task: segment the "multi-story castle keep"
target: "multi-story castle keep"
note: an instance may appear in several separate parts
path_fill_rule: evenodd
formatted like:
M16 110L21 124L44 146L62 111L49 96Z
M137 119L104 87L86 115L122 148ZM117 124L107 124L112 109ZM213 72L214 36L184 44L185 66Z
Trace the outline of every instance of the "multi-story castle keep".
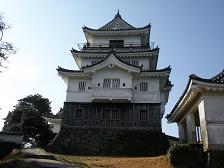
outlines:
M67 130L67 134L74 134L74 138L70 138L72 144L76 146L76 149L81 148L80 152L87 148L82 146L92 145L91 149L100 151L102 143L99 143L99 149L91 143L94 139L98 142L100 136L109 141L113 140L114 134L119 134L123 131L155 132L161 134L161 119L163 116L170 91L172 87L170 80L169 82L170 67L162 69L157 69L157 63L159 52L159 47L154 47L154 43L150 42L150 34L151 26L150 24L144 27L136 28L124 21L118 11L113 20L112 20L102 27L98 29L94 29L84 26L83 29L87 42L78 50L72 49L71 52L80 70L70 70L59 67L57 70L59 75L67 83L67 91L62 122L61 132ZM81 145L83 139L87 139L85 145ZM74 140L78 136L80 140ZM103 134L106 129L107 133ZM92 136L88 137L89 133Z

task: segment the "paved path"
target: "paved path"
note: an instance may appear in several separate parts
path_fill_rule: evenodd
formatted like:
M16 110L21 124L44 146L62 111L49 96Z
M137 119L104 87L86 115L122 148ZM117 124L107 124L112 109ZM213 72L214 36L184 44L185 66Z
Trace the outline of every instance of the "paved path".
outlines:
M50 154L45 151L45 150L37 148L33 148L35 149L23 149L15 151L10 157L10 154L8 158L9 160L12 155L15 157L16 156L21 158L13 163L16 163L12 165L9 167L16 168L31 168L29 167L36 168L83 168L80 166L73 166L56 160L53 155Z

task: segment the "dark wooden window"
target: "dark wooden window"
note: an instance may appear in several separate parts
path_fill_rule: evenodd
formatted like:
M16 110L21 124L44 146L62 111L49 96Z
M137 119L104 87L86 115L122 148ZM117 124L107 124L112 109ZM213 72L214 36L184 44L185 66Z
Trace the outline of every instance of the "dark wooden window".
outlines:
M132 59L131 64L137 66L139 65L139 61L137 60L133 60Z
M109 47L112 48L120 48L124 47L124 40L110 40L109 43Z
M142 121L146 121L147 119L147 110L140 110L140 120Z
M115 78L113 79L112 80L112 88L119 88L120 86L120 79L119 78Z
M147 91L148 89L148 83L146 82L140 82L140 91Z
M103 82L103 88L119 88L120 86L120 79L118 78L105 78Z
M102 119L110 119L110 110L108 109L103 109L102 112Z
M79 84L79 90L81 91L85 91L86 83L87 82L80 81Z
M115 109L113 110L112 111L112 120L116 120L120 119L120 110L119 109Z
M105 78L103 82L103 88L110 88L111 84L111 79L109 78Z
M75 112L75 119L81 119L83 115L82 112L83 114L83 109L76 109Z

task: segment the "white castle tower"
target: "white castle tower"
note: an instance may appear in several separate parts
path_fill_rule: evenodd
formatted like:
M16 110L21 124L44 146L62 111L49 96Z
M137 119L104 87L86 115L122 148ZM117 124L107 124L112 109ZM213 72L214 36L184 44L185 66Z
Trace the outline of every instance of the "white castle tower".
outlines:
M144 27L137 28L127 23L118 12L112 20L102 27L98 29L94 29L84 26L83 29L87 43L80 45L80 50L71 49L71 52L80 70L70 70L58 67L57 72L67 84L66 100L64 104L64 110L62 122L62 131L70 128L77 129L87 129L92 130L109 129L113 131L122 130L145 130L153 132L161 133L161 122L172 85L169 79L170 67L162 69L157 69L157 64L159 52L159 47L154 47L154 43L150 42L150 36L151 24Z

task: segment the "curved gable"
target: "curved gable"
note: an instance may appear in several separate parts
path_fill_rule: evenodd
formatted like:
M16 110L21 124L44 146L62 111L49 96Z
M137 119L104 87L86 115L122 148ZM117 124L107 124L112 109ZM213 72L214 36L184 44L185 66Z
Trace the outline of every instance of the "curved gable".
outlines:
M107 57L102 61L96 64L91 66L85 67L83 69L84 72L89 72L98 70L103 68L107 66L107 67L112 68L114 68L114 66L120 67L122 69L132 72L139 72L141 71L141 67L137 67L137 66L130 65L124 62L118 58L115 56L117 55L115 55L111 53L111 54L107 55L109 56Z

